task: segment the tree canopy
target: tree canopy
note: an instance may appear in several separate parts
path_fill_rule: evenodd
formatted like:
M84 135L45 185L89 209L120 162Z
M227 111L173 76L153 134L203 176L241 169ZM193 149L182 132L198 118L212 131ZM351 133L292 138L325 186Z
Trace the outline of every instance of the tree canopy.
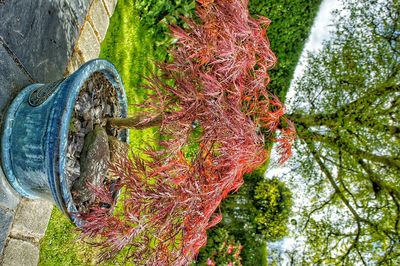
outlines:
M235 246L241 246L240 252L241 262L244 265L265 265L266 256L265 252L266 248L266 242L280 240L289 233L287 225L291 209L292 201L292 195L290 191L283 182L279 181L278 178L264 179L262 171L255 171L251 174L245 175L243 186L236 192L231 194L222 202L220 211L222 212L223 216L222 222L208 232L209 238L207 244L200 252L197 261L200 265L209 258L213 258L218 265L224 261L226 255L224 251L229 244L239 243ZM234 260L228 256L226 262Z
M326 264L347 263L366 265L371 263L392 265L400 263L400 113L400 3L395 0L382 1L374 0L362 1L344 1L343 10L335 12L335 22L336 28L331 39L325 43L323 49L319 53L309 55L308 66L303 76L296 84L296 95L290 117L295 122L299 138L296 147L296 155L292 161L294 171L290 176L297 176L307 187L306 197L310 199L309 204L302 209L298 224L298 234L306 237L307 247L299 251L297 260L317 264Z
M233 194L222 203L223 217L223 224L229 226L230 230L236 235L238 239L242 240L247 237L256 241L256 239L272 241L279 240L288 233L287 224L292 203L292 196L290 190L286 187L284 183L275 178L268 180L264 180L262 175L253 174L245 177L245 182L243 186L238 192ZM246 236L240 237L242 235Z

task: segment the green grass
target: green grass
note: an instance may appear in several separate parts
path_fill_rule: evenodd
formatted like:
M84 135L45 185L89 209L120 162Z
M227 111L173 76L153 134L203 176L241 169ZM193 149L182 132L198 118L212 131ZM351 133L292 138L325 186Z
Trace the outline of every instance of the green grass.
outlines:
M156 71L153 63L154 57L154 42L151 38L151 34L147 34L146 30L142 27L140 18L135 8L133 1L125 0L119 2L110 24L109 30L106 37L101 46L101 50L100 57L113 62L122 77L127 95L129 107L129 114L131 115L140 110L135 105L143 102L148 91L143 89L144 79L152 71ZM153 143L153 140L157 138L157 133L155 129L149 129L145 130L130 130L131 147L135 153L147 143Z
M65 216L61 211L54 207L45 236L40 243L40 258L39 265L46 266L52 266L56 265L63 266L72 265L77 266L90 265L94 265L94 259L93 249L90 247L76 242L77 233L75 231L76 227Z

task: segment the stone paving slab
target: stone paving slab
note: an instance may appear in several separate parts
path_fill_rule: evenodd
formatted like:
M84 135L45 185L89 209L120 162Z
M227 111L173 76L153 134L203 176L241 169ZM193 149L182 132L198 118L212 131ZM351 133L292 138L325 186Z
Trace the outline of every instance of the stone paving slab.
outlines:
M86 21L83 26L80 37L79 38L76 45L75 49L80 55L84 61L85 62L89 61L89 60L97 58L100 52L100 44L97 40L97 37L94 30L88 21Z
M2 253L5 242L6 241L8 232L12 222L13 214L10 210L5 210L0 208L0 221L2 221L2 223L0 223L0 254Z
M117 4L118 0L103 0L105 6L107 10L109 17L111 17L114 12L115 8Z
M22 1L18 0L5 0L0 6L0 16L1 20L0 35L14 53L29 72L36 82L50 82L61 78L67 65L68 60L72 53L72 49L84 19L91 0L26 0Z
M89 10L89 16L91 24L91 25L94 29L100 42L104 40L109 24L109 19L107 11L105 6L102 1L103 0L94 0L90 9Z
M0 265L7 266L34 266L38 265L39 257L39 250L37 246L29 242L17 239L9 239L5 248L4 257L1 265L1 260Z
M9 49L8 51L4 42L0 36L0 100L0 126L1 124L3 111L8 104L11 99L17 94L20 89L27 85L31 83L29 76L19 67L10 54Z
M20 200L20 198L17 194L11 187L5 177L3 172L1 168L0 169L0 208L10 209L12 210L16 209L17 206Z
M76 70L85 62L83 58L82 57L80 52L76 50L76 51L73 52L73 54L70 59L69 63L65 72L65 75L69 75L71 74Z
M16 238L28 238L33 241L38 242L44 236L49 220L53 206L54 205L50 202L42 200L32 200L22 199L16 211L13 224L11 229L10 236Z

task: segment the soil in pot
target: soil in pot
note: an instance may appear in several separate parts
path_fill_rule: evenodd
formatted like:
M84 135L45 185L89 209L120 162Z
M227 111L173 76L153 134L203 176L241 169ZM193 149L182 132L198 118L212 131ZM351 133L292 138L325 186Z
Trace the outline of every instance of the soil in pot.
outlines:
M113 117L119 117L121 113L119 101L116 90L102 73L94 73L85 83L82 88L76 102L71 120L68 138L68 144L66 164L66 174L69 187L75 204L79 212L87 212L91 206L96 203L96 199L89 185L98 186L102 184L112 187L113 179L108 172L108 166L111 161L116 160L116 155L126 155L128 150L128 145L116 139L120 131L110 128L106 129L107 119Z

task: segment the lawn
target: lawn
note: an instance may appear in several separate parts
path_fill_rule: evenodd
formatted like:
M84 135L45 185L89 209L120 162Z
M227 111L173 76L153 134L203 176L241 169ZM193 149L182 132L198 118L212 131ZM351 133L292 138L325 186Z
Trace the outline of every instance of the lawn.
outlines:
M113 62L121 75L127 94L129 105L129 113L134 113L138 108L134 105L143 101L146 91L140 88L144 81L144 77L154 68L153 61L153 42L141 25L139 16L132 1L119 1L111 21L108 33L101 46L101 52L100 57ZM95 261L94 257L95 251L92 246L76 241L78 235L75 231L75 226L56 208L54 208L52 214L45 236L40 243L40 258L39 265L53 266L72 265L76 266L83 265L94 265ZM135 151L145 143L150 143L157 133L153 129L138 131L130 131L131 148Z
M100 57L107 59L113 62L122 76L130 105L129 109L131 114L140 110L134 105L143 101L147 91L141 87L145 82L145 77L156 69L152 60L169 60L165 50L171 42L169 38L165 37L166 27L162 22L180 22L179 15L193 15L194 0L183 1L155 0L119 0L106 37L102 44ZM276 70L271 71L271 89L284 99L295 67L321 0L265 1L250 0L250 9L252 13L268 16L272 21L268 34L271 41L271 45L279 60ZM40 241L40 258L39 265L92 265L96 264L94 257L96 250L89 245L76 241L77 234L74 229L74 225L69 222L58 209L54 208L45 237ZM130 137L131 147L134 152L144 145L153 143L158 138L156 130L149 129L144 131L130 131Z

